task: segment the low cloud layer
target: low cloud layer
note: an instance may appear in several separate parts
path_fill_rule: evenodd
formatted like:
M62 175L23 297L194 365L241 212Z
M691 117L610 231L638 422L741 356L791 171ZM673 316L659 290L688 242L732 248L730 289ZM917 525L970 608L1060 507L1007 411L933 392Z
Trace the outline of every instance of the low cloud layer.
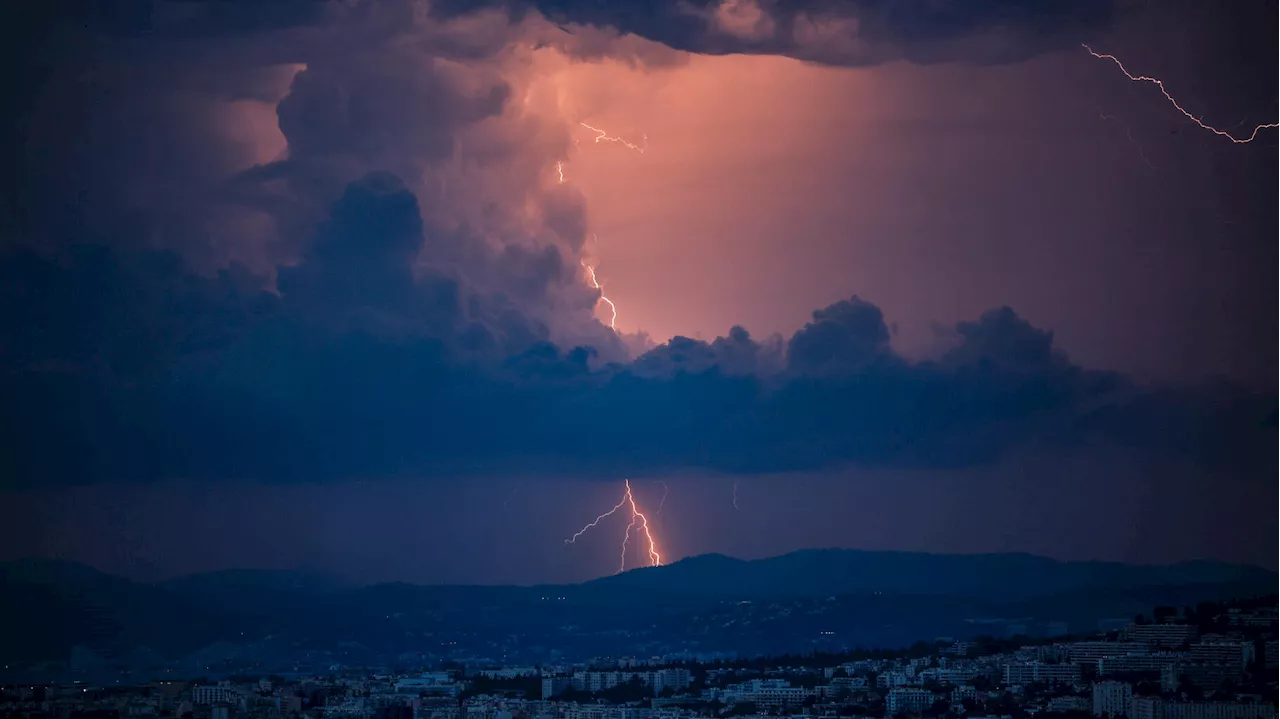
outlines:
M1216 391L1145 391L1112 374L1081 370L1053 347L1052 336L1001 307L954 328L958 344L937 361L909 362L892 351L889 328L879 309L855 296L821 310L785 343L758 343L739 327L711 343L678 337L630 362L603 362L593 346L558 347L546 328L513 303L469 292L449 275L414 271L427 236L415 198L393 175L375 174L353 182L333 205L299 265L280 269L277 293L261 290L262 280L240 267L206 277L193 274L172 253L82 247L53 258L26 252L8 256L0 268L3 288L4 475L14 484L183 477L297 480L413 474L570 473L598 476L686 467L757 473L846 463L876 467L954 467L985 463L1030 444L1066 447L1097 443L1137 446L1212 463L1259 463L1269 458L1275 410L1272 400Z

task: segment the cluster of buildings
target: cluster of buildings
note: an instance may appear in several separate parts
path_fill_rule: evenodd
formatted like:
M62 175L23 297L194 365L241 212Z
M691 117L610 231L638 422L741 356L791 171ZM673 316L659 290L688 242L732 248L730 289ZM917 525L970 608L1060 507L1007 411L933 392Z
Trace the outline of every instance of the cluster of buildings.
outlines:
M673 658L596 662L590 665L482 667L411 673L365 672L338 668L324 675L202 681L160 681L140 686L53 685L5 687L0 698L0 717L18 719L676 719L787 716L802 718L950 716L995 719L1022 719L1036 715L1142 719L1276 719L1277 658L1275 606L1232 611L1209 632L1175 620L1129 625L1119 632L1092 639L1013 647L1007 644L939 641L930 652L858 658L691 662Z
M552 669L541 676L542 698L551 699L571 689L581 692L597 693L609 690L628 683L637 682L648 688L656 695L661 695L668 691L677 692L687 688L691 681L691 672L685 667L669 667L644 671L628 670L581 670L556 674Z

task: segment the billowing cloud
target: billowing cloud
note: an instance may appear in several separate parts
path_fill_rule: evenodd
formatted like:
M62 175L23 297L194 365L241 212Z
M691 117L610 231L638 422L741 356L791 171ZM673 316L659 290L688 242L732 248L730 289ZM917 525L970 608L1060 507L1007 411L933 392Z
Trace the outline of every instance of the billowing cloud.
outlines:
M789 367L799 372L839 371L862 367L892 355L889 344L890 333L879 308L856 297L813 312L812 322L808 323L791 338L788 348Z
M1275 404L1261 397L1147 392L1118 377L1077 368L1052 346L1052 337L1003 308L954 328L960 343L937 361L911 362L894 354L880 309L855 297L821 310L787 342L758 343L739 327L712 342L677 337L629 363L600 363L596 347L557 347L544 326L501 297L471 293L453 277L415 270L419 247L429 240L413 195L393 175L375 174L352 183L334 203L298 265L280 269L277 294L241 267L208 278L193 274L171 253L81 249L54 259L23 252L3 261L4 475L16 483L179 477L284 479L509 471L611 473L693 466L749 473L849 463L868 466L952 467L987 462L1030 443L1062 446L1108 441L1191 455L1204 462L1258 462L1273 432Z
M593 474L689 467L751 472L830 465L953 467L985 462L1027 444L1121 443L1190 453L1201 462L1257 461L1274 437L1274 399L1200 391L1151 392L1113 375L1075 367L1053 344L1053 337L1004 308L954 326L954 348L934 361L909 361L893 350L891 327L878 307L855 296L819 310L793 337L756 340L739 326L713 341L677 337L630 359L635 340L620 337L592 316L600 293L582 277L589 217L582 195L552 172L574 145L559 96L538 85L538 75L570 61L605 56L643 65L675 61L668 50L597 28L558 29L539 16L497 11L431 16L414 2L191 5L180 12L92 18L78 56L51 64L13 123L22 129L23 201L13 201L0 266L0 470L11 484L186 477L278 480L511 471ZM836 2L660 6L640 15L632 4L543 6L550 18L619 29L697 52L775 52L840 64L964 58L997 62L1051 46L1069 30L1105 20L1106 5L1092 3L920 5Z
M500 12L483 12L442 22L427 17L424 4L407 1L381 3L289 3L265 9L254 3L190 3L179 9L141 3L104 15L88 9L28 30L44 36L50 48L22 59L43 62L42 82L25 96L17 119L22 193L7 197L13 221L5 223L4 246L56 251L91 243L134 252L169 249L205 276L242 264L269 290L281 279L298 295L308 291L303 285L338 279L355 248L336 246L332 227L368 220L327 216L331 207L355 180L386 172L403 186L419 216L415 242L397 247L395 272L447 277L483 307L513 306L560 344L591 343L607 360L626 357L626 346L591 317L599 293L583 283L581 257L587 234L586 206L578 190L554 181L554 167L572 145L568 125L532 83L545 66L568 63L566 54L537 48L546 36L568 37L537 17L516 23ZM308 264L306 276L288 270L302 261ZM382 262L389 248L366 248Z

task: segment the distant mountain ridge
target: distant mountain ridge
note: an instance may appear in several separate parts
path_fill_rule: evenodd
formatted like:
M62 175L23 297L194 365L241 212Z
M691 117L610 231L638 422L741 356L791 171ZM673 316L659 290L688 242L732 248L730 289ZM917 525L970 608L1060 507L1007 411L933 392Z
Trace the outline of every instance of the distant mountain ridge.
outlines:
M259 664L306 646L308 651L357 646L370 657L458 646L516 643L502 651L512 657L529 646L584 653L615 654L671 648L749 652L813 648L809 623L819 616L826 627L840 627L837 641L884 647L945 634L959 636L987 630L975 618L1016 617L1076 630L1096 628L1098 619L1125 617L1154 606L1275 593L1277 573L1249 565L1196 561L1158 566L1095 562L1064 562L1026 554L945 555L849 550L805 550L767 559L743 560L712 554L571 585L515 586L420 585L393 583L356 587L323 573L309 571L233 570L187 576L154 584L137 583L73 563L29 559L0 565L0 613L21 618L18 629L0 648L0 658L13 662L64 659L77 647L108 662L143 656L235 657L250 650ZM767 607L805 607L794 616Z
M253 569L226 569L177 577L157 583L161 587L184 594L243 592L299 592L319 594L330 593L359 588L359 584L330 573L307 569L285 570Z
M642 569L590 581L586 584L641 584L649 589L663 588L679 593L722 593L732 591L782 597L884 591L917 594L944 594L989 599L1025 599L1091 587L1131 587L1229 582L1275 582L1277 574L1255 566L1196 559L1167 565L1138 565L1097 561L1062 561L1024 553L957 554L839 549L806 549L764 559L742 560L718 554L698 555L662 567Z

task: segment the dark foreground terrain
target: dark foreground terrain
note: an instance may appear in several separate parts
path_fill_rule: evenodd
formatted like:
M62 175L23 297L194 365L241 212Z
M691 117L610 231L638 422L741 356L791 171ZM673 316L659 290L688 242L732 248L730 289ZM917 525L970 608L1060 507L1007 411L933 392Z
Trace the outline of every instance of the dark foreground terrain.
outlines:
M10 619L0 658L12 671L120 669L215 672L312 664L373 665L418 664L447 659L530 663L608 655L747 654L905 646L919 640L1023 634L1037 636L1096 631L1111 620L1125 621L1158 605L1187 606L1202 601L1274 594L1278 575L1256 567L1209 562L1156 566L1063 562L1027 555L940 555L842 550L809 550L752 562L711 554L574 585L522 587L383 584L355 588L316 574L241 570L190 576L158 584L137 583L74 564L32 559L0 565L0 614Z

